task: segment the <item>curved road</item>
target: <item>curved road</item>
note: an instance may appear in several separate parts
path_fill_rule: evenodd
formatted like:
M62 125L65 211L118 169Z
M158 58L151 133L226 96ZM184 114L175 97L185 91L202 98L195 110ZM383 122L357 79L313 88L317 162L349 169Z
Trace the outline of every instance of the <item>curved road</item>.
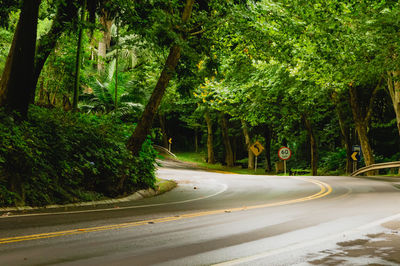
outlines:
M182 164L164 161L165 166L157 171L161 178L177 180L179 186L172 191L156 197L133 202L107 206L79 208L48 212L44 211L0 216L0 265L208 265L212 264L229 265L286 265L335 264L364 265L370 263L389 265L398 265L400 261L396 254L400 254L400 192L392 183L376 180L346 177L298 177L254 176L207 172L189 168Z

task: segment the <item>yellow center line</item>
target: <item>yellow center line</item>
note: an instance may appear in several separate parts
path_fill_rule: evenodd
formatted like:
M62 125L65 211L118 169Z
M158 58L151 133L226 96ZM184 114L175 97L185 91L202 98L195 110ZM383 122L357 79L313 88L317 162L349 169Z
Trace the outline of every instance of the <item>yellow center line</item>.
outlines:
M324 197L328 195L332 192L332 187L326 183L316 180L305 178L301 178L297 177L296 179L315 184L320 188L320 191L309 196L295 199L272 203L263 204L244 207L240 207L229 209L221 209L217 210L200 212L160 218L148 220L116 224L94 227L85 228L62 231L28 235L3 238L0 238L0 244L12 243L17 242L41 239L57 237L71 235L110 230L132 227L140 226L148 224L162 223L192 218L212 215L217 214L236 212L248 210L279 206L297 203L316 199Z

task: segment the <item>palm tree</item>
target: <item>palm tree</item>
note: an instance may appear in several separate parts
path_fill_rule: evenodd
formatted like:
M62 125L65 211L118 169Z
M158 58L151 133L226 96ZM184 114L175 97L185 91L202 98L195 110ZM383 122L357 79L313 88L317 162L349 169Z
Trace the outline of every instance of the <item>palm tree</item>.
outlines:
M135 96L130 92L134 86L134 82L131 81L125 82L121 75L118 76L118 91L115 90L116 68L116 59L114 58L108 66L108 71L104 73L100 79L95 79L94 83L89 85L90 89L85 91L80 97L81 103L79 107L82 112L100 114L108 114L110 113L122 117L130 116L137 117L143 110L143 104L136 101ZM115 103L116 99L118 103L117 109Z

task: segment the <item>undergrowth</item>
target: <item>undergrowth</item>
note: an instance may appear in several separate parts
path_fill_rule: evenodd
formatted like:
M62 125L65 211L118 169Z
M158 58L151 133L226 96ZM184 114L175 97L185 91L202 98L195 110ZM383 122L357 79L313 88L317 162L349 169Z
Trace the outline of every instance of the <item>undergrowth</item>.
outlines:
M156 153L152 147L150 139L145 142L139 157L133 157L125 145L128 138L133 131L133 126L124 124L117 120L106 116L102 117L31 106L28 117L25 121L19 122L0 110L0 206L26 205L39 206L50 204L61 204L123 195L143 188L154 187L155 179L155 161Z

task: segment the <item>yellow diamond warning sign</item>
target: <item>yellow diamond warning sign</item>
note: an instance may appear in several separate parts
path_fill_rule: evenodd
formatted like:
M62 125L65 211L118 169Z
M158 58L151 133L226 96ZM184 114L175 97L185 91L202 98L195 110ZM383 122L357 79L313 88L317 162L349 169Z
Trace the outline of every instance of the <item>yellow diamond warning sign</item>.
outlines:
M254 154L256 156L258 156L264 149L264 147L257 141L252 145L251 144L250 149Z

